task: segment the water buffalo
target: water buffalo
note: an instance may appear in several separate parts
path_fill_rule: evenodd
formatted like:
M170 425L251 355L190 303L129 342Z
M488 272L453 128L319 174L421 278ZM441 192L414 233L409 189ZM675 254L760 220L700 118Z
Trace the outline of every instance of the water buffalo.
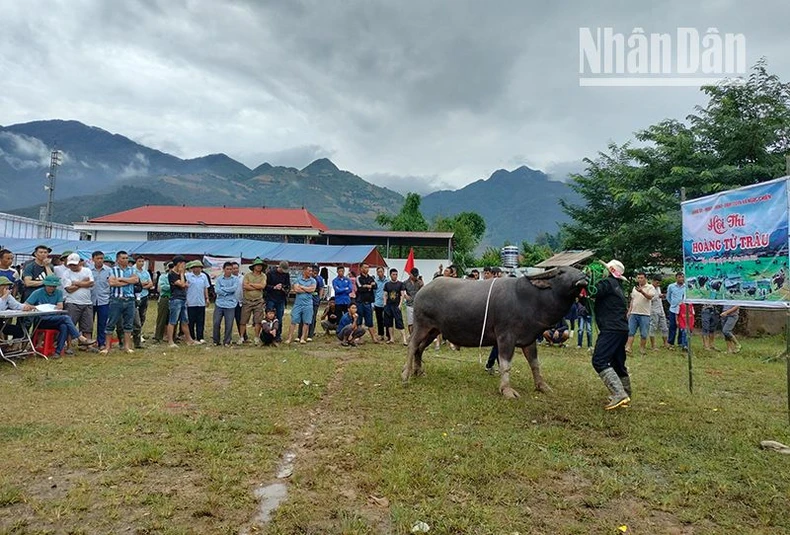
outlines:
M563 267L539 275L528 277L490 279L483 282L440 277L424 287L416 296L414 302L414 329L409 344L407 362L402 375L404 382L416 375L422 375L422 353L438 334L457 346L476 347L480 345L487 300L490 291L490 296L482 346L497 345L499 350L500 392L507 397L514 398L520 396L510 385L509 374L515 346L521 348L531 367L536 389L544 392L550 389L541 376L535 340L548 328L563 318L587 281L585 274L575 268Z

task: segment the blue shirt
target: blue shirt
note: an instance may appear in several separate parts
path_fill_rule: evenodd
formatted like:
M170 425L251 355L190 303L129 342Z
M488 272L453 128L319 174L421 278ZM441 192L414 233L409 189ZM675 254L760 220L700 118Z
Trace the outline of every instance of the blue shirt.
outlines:
M685 296L685 284L679 286L677 283L673 283L667 288L666 297L669 304L669 312L676 314L679 312L679 307Z
M147 270L143 269L144 270L138 270L135 266L135 272L138 276L141 284L150 283L152 280L150 274ZM147 288L143 288L139 295L140 298L146 297L149 295L149 291Z
M49 304L56 305L64 301L64 296L62 290L56 289L51 295L47 293L44 287L42 287L37 289L30 295L26 301L26 303L34 306L42 304Z
M109 303L110 294L109 277L111 273L111 269L104 264L101 269L92 268L91 270L94 278L94 285L91 289L93 304L97 306L106 305Z
M345 313L344 313L339 322L337 328L336 332L340 333L343 329L344 328L352 323L352 319L350 314L347 312Z
M188 283L186 294L186 305L193 307L206 307L205 291L208 286L207 279L201 272L197 275L191 272L185 274L185 278Z
M134 284L126 284L122 286L116 286L110 287L112 297L119 298L121 297L126 298L134 298ZM136 274L136 268L132 266L128 265L125 269L115 265L111 270L110 276L117 278L130 278Z
M225 277L224 275L216 279L215 284L216 297L215 306L219 308L234 308L238 305L237 292L238 287L240 284L240 279L232 275L229 277Z
M335 301L337 305L348 305L351 303L350 294L353 288L351 280L345 276L343 277L337 277L331 282L335 293Z
M314 277L316 282L316 289L312 295L313 302L313 306L319 306L321 297L322 290L324 289L325 285L323 278L319 275Z
M381 308L385 307L384 306L384 285L389 279L386 277L379 278L375 276L375 280L377 284L375 290L375 299L374 306Z
M312 307L313 303L313 297L312 293L296 293L296 295L294 303L294 307L299 306L305 306ZM316 279L312 277L305 278L301 275L296 279L296 284L307 287L312 286L316 286Z

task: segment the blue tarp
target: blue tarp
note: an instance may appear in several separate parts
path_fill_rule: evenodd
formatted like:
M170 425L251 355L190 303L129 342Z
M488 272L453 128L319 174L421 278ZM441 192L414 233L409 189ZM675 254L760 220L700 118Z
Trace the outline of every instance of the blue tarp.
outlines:
M119 249L132 254L141 254L154 257L171 257L176 255L193 256L240 257L244 260L250 261L257 257L270 261L279 261L284 260L294 263L314 263L324 265L343 265L358 264L366 261L375 266L387 266L373 245L342 246L299 244L240 239L177 239L150 241L79 241L55 239L24 239L0 237L0 246L17 254L31 254L37 245L42 244L52 248L53 254L58 254L68 250L77 252L85 259L89 258L93 251L100 250L112 258Z

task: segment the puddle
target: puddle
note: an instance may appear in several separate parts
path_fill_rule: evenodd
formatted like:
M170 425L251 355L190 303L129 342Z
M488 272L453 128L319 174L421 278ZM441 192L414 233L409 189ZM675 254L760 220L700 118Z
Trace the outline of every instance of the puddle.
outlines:
M254 494L259 500L259 508L257 513L253 520L253 524L264 525L270 521L272 512L287 498L288 491L286 483L280 481L255 489Z
M271 519L272 514L282 502L287 499L288 491L287 484L285 480L293 474L295 460L297 456L295 450L289 449L283 455L275 476L278 481L257 487L253 493L259 503L257 512L251 520L251 524L258 527L266 525ZM243 528L240 532L241 535L249 535L251 530Z

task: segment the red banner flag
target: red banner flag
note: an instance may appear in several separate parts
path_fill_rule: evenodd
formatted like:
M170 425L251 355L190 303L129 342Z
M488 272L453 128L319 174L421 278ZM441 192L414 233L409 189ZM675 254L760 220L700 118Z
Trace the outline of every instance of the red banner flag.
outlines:
M405 266L404 271L407 276L414 267L414 253L413 248L410 248L410 250Z

